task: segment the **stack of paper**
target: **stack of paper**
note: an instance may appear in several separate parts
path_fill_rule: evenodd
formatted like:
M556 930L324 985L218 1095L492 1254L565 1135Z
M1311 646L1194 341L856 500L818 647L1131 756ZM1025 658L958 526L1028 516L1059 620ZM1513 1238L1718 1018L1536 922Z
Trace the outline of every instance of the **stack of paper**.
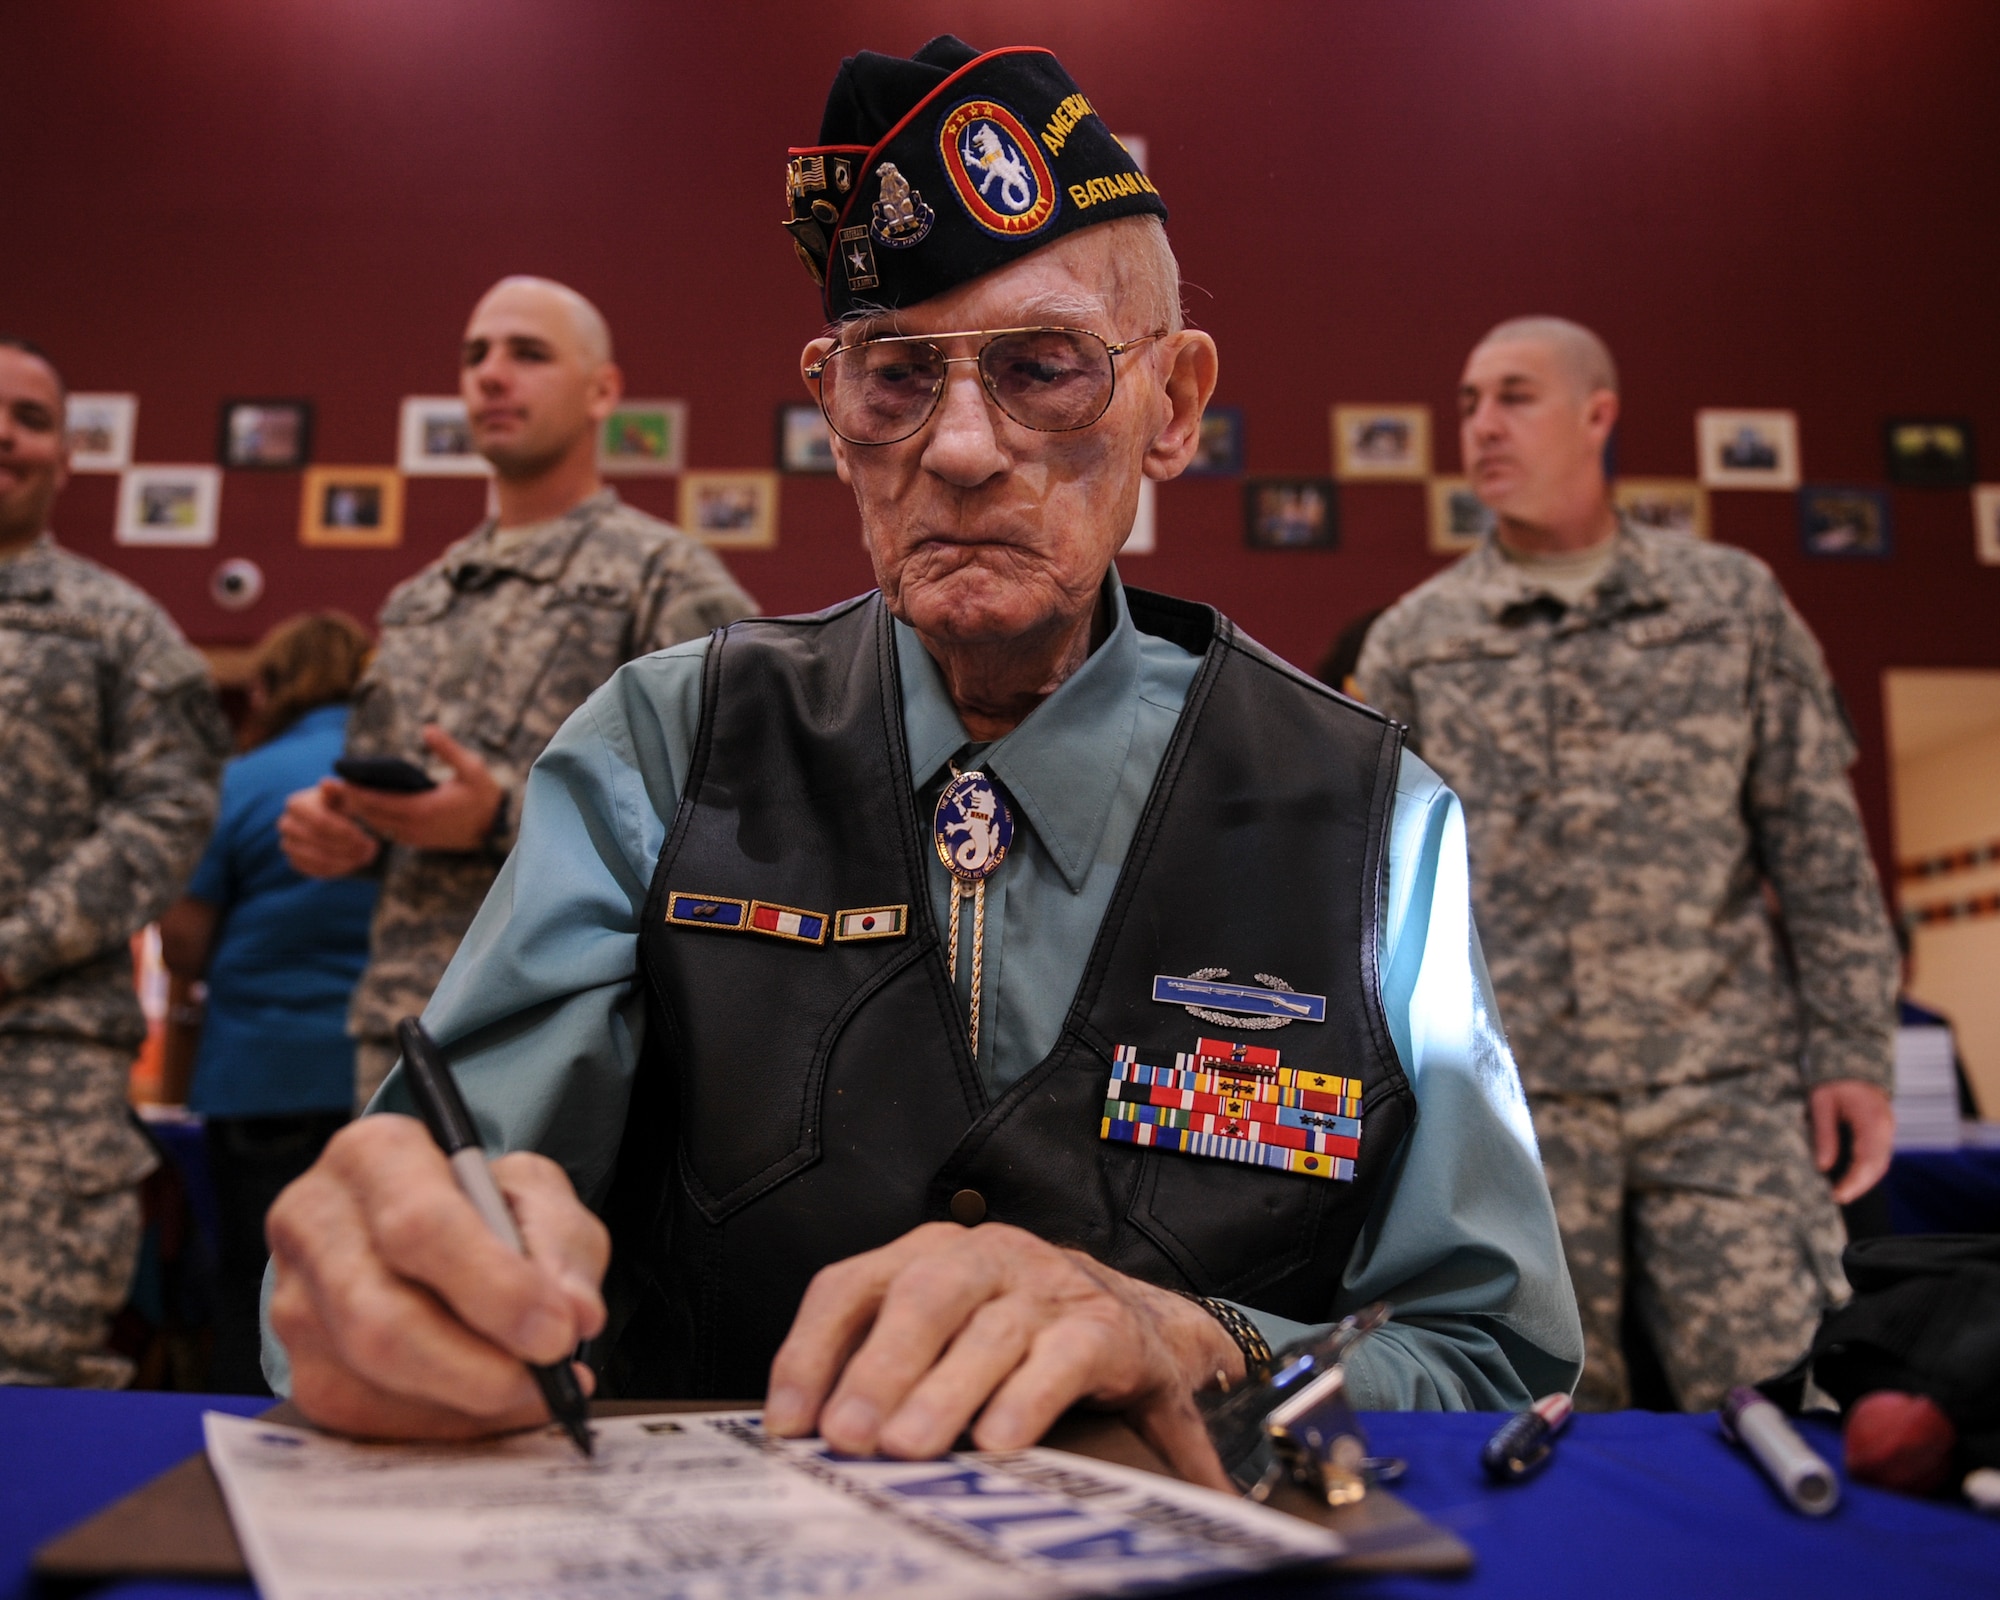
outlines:
M585 1461L555 1428L455 1447L360 1443L244 1418L207 1413L206 1444L263 1600L715 1600L850 1596L879 1600L1035 1600L1180 1588L1329 1559L1347 1548L1331 1531L1248 1502L1157 1476L1046 1449L915 1462L840 1459L818 1442L767 1439L754 1412L637 1416L595 1422L595 1457Z
M1956 1148L1962 1143L1952 1034L1948 1028L1936 1026L1898 1027L1896 1037L1894 1106L1896 1121L1895 1148L1900 1149Z

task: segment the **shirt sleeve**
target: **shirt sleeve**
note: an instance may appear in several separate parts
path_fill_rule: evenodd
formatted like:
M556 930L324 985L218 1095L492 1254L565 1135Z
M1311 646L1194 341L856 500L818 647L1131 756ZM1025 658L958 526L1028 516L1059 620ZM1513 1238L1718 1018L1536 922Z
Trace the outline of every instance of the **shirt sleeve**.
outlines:
M239 814L243 799L239 768L232 764L223 771L218 818L204 851L184 892L186 896L225 910L235 900L233 857L238 844Z
M1408 672L1397 658L1398 622L1395 608L1391 608L1369 631L1355 669L1356 688L1361 698L1371 707L1411 730L1411 744L1415 743L1416 704Z
M0 922L0 977L18 992L54 973L93 960L127 940L177 897L215 818L218 773L229 748L229 734L203 664L161 614L138 622L136 639L107 691L107 738L102 789L92 829L59 857Z
M1783 926L1792 953L1804 1038L1802 1069L1808 1085L1855 1078L1889 1089L1893 1076L1893 1029L1900 962L1847 769L1857 752L1817 642L1795 610L1779 595L1767 658L1754 686L1755 743L1744 798L1761 866L1780 901Z
M1463 814L1456 796L1415 755L1404 754L1392 827L1381 993L1396 1049L1417 1101L1416 1121L1350 1259L1334 1310L1335 1319L1379 1299L1392 1305L1392 1320L1356 1348L1347 1362L1353 1402L1362 1409L1518 1409L1543 1394L1572 1388L1583 1365L1581 1328L1524 1093L1506 1043L1471 915ZM1321 1330L1246 1308L1274 1348Z

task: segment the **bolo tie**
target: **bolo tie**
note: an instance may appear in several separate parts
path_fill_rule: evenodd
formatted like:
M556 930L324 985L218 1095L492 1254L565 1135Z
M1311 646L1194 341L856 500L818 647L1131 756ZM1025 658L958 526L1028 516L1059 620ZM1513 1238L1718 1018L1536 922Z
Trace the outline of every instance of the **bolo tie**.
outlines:
M939 857L954 880L949 917L949 975L956 986L961 938L961 907L966 900L972 901L972 944L968 1030L972 1059L978 1059L983 975L983 946L986 883L1004 862L1012 843L1014 819L996 783L982 770L961 771L953 764L953 776L940 793L934 815L934 840Z

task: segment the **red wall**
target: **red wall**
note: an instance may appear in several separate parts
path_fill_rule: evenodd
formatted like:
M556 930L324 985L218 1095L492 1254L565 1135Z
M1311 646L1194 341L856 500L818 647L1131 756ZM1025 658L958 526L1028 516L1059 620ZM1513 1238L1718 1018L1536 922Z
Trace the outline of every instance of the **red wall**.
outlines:
M1461 357L1483 328L1512 313L1558 311L1598 327L1619 355L1627 389L1620 464L1631 475L1691 475L1694 410L1705 405L1796 407L1809 479L1878 482L1881 417L1901 411L1971 415L1999 479L2000 8L1985 0L1430 0L954 6L905 0L700 6L657 0L33 0L9 9L0 54L0 149L6 156L0 321L47 344L78 388L137 391L141 462L210 461L222 396L303 393L317 401L317 460L391 463L399 397L452 390L454 339L477 292L503 272L538 271L575 283L609 314L632 392L689 398L691 465L768 467L774 404L796 397L795 351L816 325L815 299L780 230L782 147L810 139L838 56L860 46L903 52L947 26L981 44L1051 43L1118 131L1145 134L1199 319L1224 352L1220 401L1244 406L1252 471L1326 472L1330 402L1426 400L1442 425L1439 470L1456 467L1448 410ZM2000 665L2000 568L1976 566L1966 494L1901 490L1889 563L1803 560L1789 494L1715 494L1715 532L1769 560L1826 644L1865 744L1859 785L1879 851L1888 839L1878 674L1885 665ZM199 642L245 642L294 609L332 603L368 616L389 586L470 526L482 507L478 483L413 481L404 548L379 554L298 549L296 477L229 474L217 551L130 551L111 546L113 479L80 478L58 508L60 536L151 588ZM1348 488L1339 552L1245 552L1235 482L1169 484L1159 498L1160 554L1127 562L1131 579L1215 602L1292 659L1309 664L1353 613L1385 602L1434 570L1417 486ZM731 560L771 609L815 607L868 584L851 508L834 480L786 480L779 548ZM222 613L205 596L214 564L241 553L266 567L269 595L250 613ZM671 515L672 483L626 480L633 501Z

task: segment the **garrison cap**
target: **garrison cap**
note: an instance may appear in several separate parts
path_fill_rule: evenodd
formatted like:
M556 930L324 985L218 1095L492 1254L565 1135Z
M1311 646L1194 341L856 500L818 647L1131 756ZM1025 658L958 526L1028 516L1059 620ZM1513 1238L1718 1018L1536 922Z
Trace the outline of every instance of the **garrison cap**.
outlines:
M835 321L853 310L911 306L1005 265L1084 227L1133 215L1168 215L1156 190L1050 51L1029 46L981 52L948 34L928 42L910 60L864 51L844 60L831 88L817 144L788 151L786 229L822 294L826 315Z

